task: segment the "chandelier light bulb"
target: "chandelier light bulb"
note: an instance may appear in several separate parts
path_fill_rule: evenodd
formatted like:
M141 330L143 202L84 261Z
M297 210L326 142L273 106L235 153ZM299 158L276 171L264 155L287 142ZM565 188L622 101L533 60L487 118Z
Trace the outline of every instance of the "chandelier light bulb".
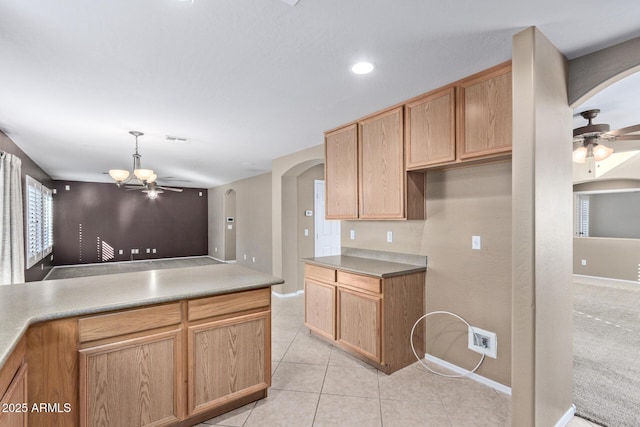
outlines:
M111 169L113 170L109 170L109 175L117 182L122 182L126 180L129 176L129 172L126 170Z
M154 174L153 170L149 169L135 169L134 172L135 175L140 181L147 182Z

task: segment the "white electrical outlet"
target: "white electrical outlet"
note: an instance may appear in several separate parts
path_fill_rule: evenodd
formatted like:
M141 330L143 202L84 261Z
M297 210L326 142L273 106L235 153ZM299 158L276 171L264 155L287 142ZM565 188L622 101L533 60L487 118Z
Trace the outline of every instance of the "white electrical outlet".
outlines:
M121 248L119 251L119 255L123 255L123 251Z
M351 229L353 230L350 230L350 238L351 240L355 240L355 230Z
M151 253L151 249L149 248L147 248L146 251L147 254Z
M586 259L582 259L581 261L581 265L584 266L588 265L587 264L587 260Z
M304 229L304 236L309 236L309 231L308 229Z
M245 253L244 255L244 260L248 259L247 258L247 256Z
M468 348L473 351L483 354L495 359L497 356L497 337L496 333L488 331L475 327L470 327L468 331Z
M387 234L387 242L389 243L393 242L393 233L392 231L388 231Z
M153 247L152 252L153 253L155 254L157 252L155 247L154 249Z
M256 262L256 258L254 257L252 257L252 262L255 263Z

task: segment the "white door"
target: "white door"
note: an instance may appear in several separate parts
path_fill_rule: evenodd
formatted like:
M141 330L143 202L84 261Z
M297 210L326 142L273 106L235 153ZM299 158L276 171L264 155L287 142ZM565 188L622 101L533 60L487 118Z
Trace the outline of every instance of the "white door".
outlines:
M340 220L325 220L325 182L322 180L315 180L315 201L314 205L315 215L315 257L323 256L340 255L341 250L340 231Z

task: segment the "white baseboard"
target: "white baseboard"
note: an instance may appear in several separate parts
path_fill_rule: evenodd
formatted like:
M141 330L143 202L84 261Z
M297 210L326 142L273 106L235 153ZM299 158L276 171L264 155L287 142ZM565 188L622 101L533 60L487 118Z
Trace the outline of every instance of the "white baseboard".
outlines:
M292 293L288 293L284 294L278 292L272 291L272 294L277 297L282 298L286 298L295 297L299 295L304 294L304 290L299 290L297 291Z
M466 378L468 378L493 388L498 391L506 394L511 396L511 388L492 380L477 374L473 373L469 374L469 370L463 368L429 354L425 354L425 359L443 367L459 374L468 374Z
M555 427L563 427L567 426L574 416L576 411L576 407L572 404L568 411L564 414L556 424Z
M578 274L573 274L574 280L577 280L581 283L592 285L596 285L609 286L617 284L630 285L638 286L639 281L626 280L620 279L610 278L595 276L582 275Z

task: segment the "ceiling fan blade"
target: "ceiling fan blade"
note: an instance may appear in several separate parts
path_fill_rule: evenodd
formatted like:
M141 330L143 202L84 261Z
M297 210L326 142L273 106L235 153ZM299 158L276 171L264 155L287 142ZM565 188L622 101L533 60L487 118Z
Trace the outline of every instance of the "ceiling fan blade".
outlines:
M608 145L615 150L614 152L640 151L640 138L635 140L623 141L618 140Z
M619 141L640 141L640 135L619 135L621 136L617 136L614 141L611 142L616 143Z
M605 135L609 135L616 136L627 134L635 132L640 132L640 124L636 124L638 125L634 125L627 127L607 132L606 133Z
M161 186L156 187L163 190L165 190L177 192L181 192L184 190L181 188L176 188Z

